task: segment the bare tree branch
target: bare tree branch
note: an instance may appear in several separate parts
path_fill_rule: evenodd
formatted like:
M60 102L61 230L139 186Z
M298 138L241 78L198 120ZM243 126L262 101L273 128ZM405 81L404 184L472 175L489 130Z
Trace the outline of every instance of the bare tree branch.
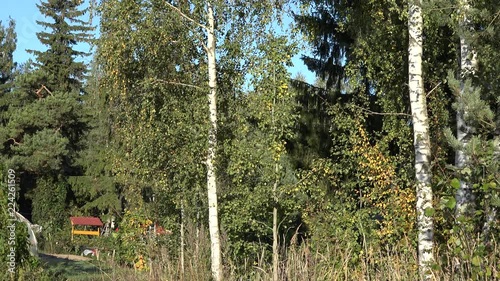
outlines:
M42 84L42 86L34 93L40 98L42 98L43 97L42 92L42 90L44 90L51 95L52 95L52 93L46 86Z
M442 81L440 81L436 86L427 93L426 97L427 97L436 89L442 84Z
M198 22L184 13L177 7L167 2L166 4L176 12L182 17L193 24L207 31L208 32L209 31L207 27L207 26L204 25ZM201 45L205 51L208 51L208 49L199 34L197 34L194 36L199 38L198 39Z
M209 30L206 26L196 21L187 15L183 13L180 9L173 5L167 2L166 1L167 6L168 6L174 10L181 16L192 23L206 30L207 31Z
M18 142L14 139L16 138L10 138L6 140L12 140L14 145L18 145L22 144Z
M194 88L200 90L205 90L207 89L194 85L180 82L172 81L168 81L161 79L154 79L153 82L167 84L181 86Z
M352 106L361 110L368 113L369 114L373 115L394 116L412 116L411 114L396 112L386 112L388 113L380 112L375 112L368 109L366 109L357 105L353 104L352 105Z
M500 15L500 11L497 11L497 12L492 20L488 25L486 29L488 29L496 20Z

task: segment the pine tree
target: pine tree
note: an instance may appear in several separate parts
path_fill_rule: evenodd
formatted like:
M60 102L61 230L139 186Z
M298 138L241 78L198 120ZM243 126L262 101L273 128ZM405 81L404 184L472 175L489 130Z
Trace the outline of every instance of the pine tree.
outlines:
M87 31L91 30L79 18L84 11L77 11L78 1L50 1L41 3L38 7L43 15L53 19L54 23L38 22L43 26L51 29L51 33L43 31L37 34L41 42L49 48L45 51L33 51L37 60L33 65L27 65L23 74L17 79L15 88L16 102L11 105L11 117L6 129L8 142L7 147L18 165L24 165L27 171L36 173L49 170L69 174L78 172L74 165L73 160L79 147L80 137L87 127L82 119L82 106L80 98L86 65L76 61L76 56L86 54L81 52L73 50L74 45L89 37ZM67 22L76 22L76 25L71 25Z

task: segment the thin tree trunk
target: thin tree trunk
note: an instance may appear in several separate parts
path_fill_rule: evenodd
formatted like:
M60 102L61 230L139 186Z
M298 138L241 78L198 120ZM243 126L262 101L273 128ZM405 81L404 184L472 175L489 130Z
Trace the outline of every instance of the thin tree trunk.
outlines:
M272 248L273 252L272 254L273 262L273 281L278 281L279 259L278 222L278 208L277 210L278 198L277 192L279 181L279 163L277 162L275 164L275 180L273 186L272 192L273 198L273 224L272 228L273 236L273 244ZM276 104L276 82L275 69L273 65L273 85L274 83L273 92L273 101L271 115L271 119L273 130L275 137L278 132L276 127L275 120L274 112ZM274 160L279 162L279 160Z
M421 0L417 0L409 2L409 16L408 20L409 32L409 47L408 51L409 55L408 59L409 69L409 91L412 115L412 119L414 135L415 159L416 190L417 202L418 246L418 257L420 278L423 280L430 280L432 276L430 270L431 263L434 261L433 252L433 224L432 217L425 215L425 209L432 209L432 199L431 174L430 165L431 157L429 133L429 127L422 74L423 32L423 20L421 4Z
M279 164L276 162L275 167L276 178L273 187L273 196L274 200L273 215L273 225L272 229L273 233L273 244L272 248L273 252L273 281L278 281L279 273L278 275L279 269L279 257L278 224L278 211L277 207L278 199L277 192L278 182Z
M497 216L497 209L494 207L490 207L486 212L486 217L482 230L481 237L484 244L489 245L490 243L490 234L491 228L494 224Z
M489 240L490 238L490 234L491 228L495 223L497 216L498 212L497 211L497 207L491 206L486 211L486 216L481 235L482 237L483 243L487 245L491 242ZM496 137L498 138L494 140L495 149L493 158L496 159L497 163L499 163L500 161L500 138Z
M215 20L213 7L210 2L206 2L206 14L208 22L206 26L198 22L194 19L185 14L177 7L167 2L166 5L178 13L183 18L197 26L203 28L207 34L207 43L204 47L207 53L208 71L208 81L209 91L208 95L209 115L209 120L210 126L208 134L208 144L206 165L207 167L207 192L209 213L208 215L211 246L211 266L212 276L215 281L221 281L223 277L223 271L221 253L220 237L218 219L217 186L217 181L215 169L217 142L217 107L216 103L217 85L216 54Z
M184 208L184 204L185 203L181 202L181 215L180 234L180 252L181 272L181 280L184 280L185 270L185 259L184 255L185 241L185 232L184 227L185 223Z
M201 226L200 219L200 213L199 209L197 209L196 216L196 230L195 237L196 235L195 249L195 255L194 259L195 261L195 265L198 266L199 262L199 251L200 239L200 235L201 229L200 231ZM199 202L200 199L198 198L197 202Z
M218 281L222 280L222 274L221 251L218 218L217 189L217 183L215 169L215 163L217 143L217 118L216 95L217 91L216 68L216 45L215 30L214 13L212 5L208 1L207 6L208 27L207 34L207 51L208 63L209 91L208 98L210 127L208 137L207 173L207 185L209 216L209 228L211 244L211 269L214 280Z
M458 103L463 103L462 97L467 94L465 87L465 80L473 74L476 68L476 55L463 33L460 37L460 76L461 82L460 95L458 99ZM464 169L468 164L469 158L464 151L469 142L473 129L471 125L466 123L465 118L468 113L466 109L464 111L458 110L457 113L457 126L456 130L457 136L457 140L461 143L462 148L456 151L455 160L455 164L458 169ZM460 181L460 186L455 195L456 203L456 214L457 218L462 215L469 214L473 212L474 197L471 184L463 180ZM470 21L467 15L469 11L469 5L468 0L461 0L459 8L461 19L461 26L465 32L470 27Z

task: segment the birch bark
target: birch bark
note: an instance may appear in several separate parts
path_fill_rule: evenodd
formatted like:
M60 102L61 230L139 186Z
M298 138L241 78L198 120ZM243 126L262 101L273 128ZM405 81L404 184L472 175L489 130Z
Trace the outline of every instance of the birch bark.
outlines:
M458 110L456 115L457 121L457 127L456 129L457 139L461 144L461 149L456 151L455 160L455 165L458 169L462 169L466 167L469 160L464 150L468 144L473 130L474 129L471 125L466 123L466 118L468 113L467 109L467 105L465 105L463 110ZM465 88L465 80L473 74L474 74L476 67L476 54L470 45L463 32L460 38L460 75L461 79L460 94L458 98L458 103L463 103L462 98L466 95ZM472 191L472 187L470 183L462 180L460 186L455 195L456 203L456 216L458 217L472 211L474 200L474 196ZM459 3L459 9L461 20L460 24L464 32L470 27L470 20L468 16L470 6L468 0L461 0Z
M209 90L208 98L210 127L208 137L207 173L207 189L209 213L209 229L211 244L211 267L213 279L217 281L222 280L222 274L221 251L218 218L217 183L215 168L215 164L217 143L217 114L216 95L217 91L216 52L215 22L214 17L214 11L210 2L207 2L207 16L208 20L207 33L207 46L208 68Z
M278 211L277 206L273 206L273 227L272 225L273 232L273 243L272 247L273 255L273 281L278 281L279 275L279 252L278 229ZM275 179L275 181L273 187L273 191L274 203L277 204L278 200L277 191L278 183L278 179ZM275 165L275 173L278 174L279 172L279 165L277 162Z
M418 257L420 278L423 280L431 280L430 266L434 259L433 254L433 225L432 216L425 216L425 210L432 208L432 194L430 165L431 157L429 133L429 126L422 74L423 34L423 20L421 4L421 0L410 1L408 22L409 34L408 60L409 68L409 93L411 106L414 135L415 159L416 192L417 200L416 206L417 212L418 238Z

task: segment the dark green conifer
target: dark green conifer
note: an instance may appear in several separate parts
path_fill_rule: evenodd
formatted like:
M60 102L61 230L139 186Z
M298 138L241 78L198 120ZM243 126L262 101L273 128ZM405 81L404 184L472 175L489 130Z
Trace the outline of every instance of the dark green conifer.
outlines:
M46 30L37 33L38 38L42 44L46 45L48 49L44 51L28 50L36 56L36 66L45 73L44 85L51 91L63 91L68 92L81 90L87 67L84 62L75 60L79 57L90 55L85 52L79 51L74 48L77 44L90 42L93 28L81 18L88 12L88 9L80 9L81 0L49 0L36 5L40 13L52 21L38 21L36 22Z
M28 50L35 55L35 62L27 62L22 72L16 79L6 114L8 118L0 130L3 146L3 156L10 167L18 169L21 179L21 200L28 200L24 207L32 204L32 213L34 221L55 231L62 229L63 217L67 217L66 211L75 194L69 188L68 177L82 175L84 170L75 161L82 148L82 136L88 129L88 120L84 117L83 88L87 66L82 60L86 53L76 50L76 45L90 40L92 27L82 19L88 9L80 9L81 1L71 0L48 0L36 5L47 21L36 21L45 29L37 34L38 40L48 48L43 51ZM45 210L50 209L58 213L58 218ZM28 206L25 212L31 211Z
M8 26L4 28L0 20L0 93L2 94L10 91L14 75L15 65L13 58L13 53L16 47L16 43L15 22L12 20L10 20Z
M16 41L15 24L13 20L10 20L7 28L3 26L2 22L0 22L0 127L2 127L6 124L8 116L7 112L13 96L8 94L12 89L13 82L15 71L15 64L13 58L13 53L16 47ZM2 130L0 130L0 139L3 139Z

